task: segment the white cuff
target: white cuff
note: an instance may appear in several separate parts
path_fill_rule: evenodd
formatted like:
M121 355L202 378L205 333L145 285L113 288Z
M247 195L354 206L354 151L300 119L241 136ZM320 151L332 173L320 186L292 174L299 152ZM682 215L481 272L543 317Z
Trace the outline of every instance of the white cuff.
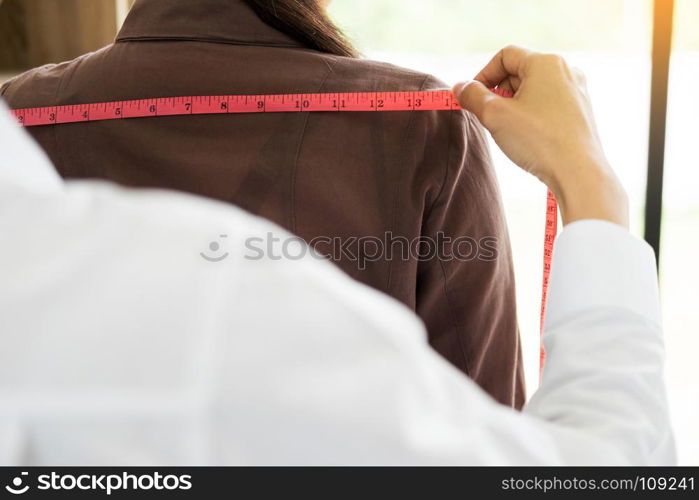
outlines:
M631 311L659 325L660 315L657 278L654 253L649 245L635 237L627 230L613 223L599 220L583 220L568 225L556 240L553 257L545 330L570 317L595 308L617 308Z

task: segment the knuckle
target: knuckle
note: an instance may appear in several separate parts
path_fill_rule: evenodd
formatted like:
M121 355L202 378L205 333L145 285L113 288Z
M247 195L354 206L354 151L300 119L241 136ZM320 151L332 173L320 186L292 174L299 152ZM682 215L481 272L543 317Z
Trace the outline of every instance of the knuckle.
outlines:
M544 53L540 55L540 61L546 65L555 66L561 66L566 64L564 59L561 55L554 53Z

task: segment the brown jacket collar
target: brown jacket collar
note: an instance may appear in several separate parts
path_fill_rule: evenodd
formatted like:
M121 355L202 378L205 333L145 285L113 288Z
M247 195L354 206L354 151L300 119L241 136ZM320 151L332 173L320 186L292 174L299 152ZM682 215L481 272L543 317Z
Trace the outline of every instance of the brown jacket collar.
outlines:
M117 42L148 40L188 40L236 44L293 47L304 47L301 43L263 22L248 5L241 0L137 0L134 5L116 39Z

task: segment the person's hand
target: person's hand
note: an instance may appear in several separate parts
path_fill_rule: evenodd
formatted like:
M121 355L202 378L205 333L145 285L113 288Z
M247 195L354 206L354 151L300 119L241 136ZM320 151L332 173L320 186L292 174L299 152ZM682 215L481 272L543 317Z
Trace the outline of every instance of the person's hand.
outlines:
M628 227L628 203L626 194L607 161L598 134L583 74L572 68L558 55L536 53L520 47L510 46L500 51L472 81L458 84L453 89L462 107L473 113L490 132L498 145L511 160L525 170L535 175L553 191L559 202L564 223L593 218L607 220ZM512 99L504 98L490 92L492 88L515 92Z

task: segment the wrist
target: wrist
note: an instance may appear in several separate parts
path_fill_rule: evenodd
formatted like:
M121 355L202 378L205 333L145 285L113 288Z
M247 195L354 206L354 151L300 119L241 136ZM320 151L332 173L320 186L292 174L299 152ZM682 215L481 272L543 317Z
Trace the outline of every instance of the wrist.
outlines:
M563 178L552 180L549 186L555 194L559 204L564 225L580 220L589 219L607 220L626 228L629 228L628 197L622 185L607 162L590 162L583 168L568 170L567 175Z

